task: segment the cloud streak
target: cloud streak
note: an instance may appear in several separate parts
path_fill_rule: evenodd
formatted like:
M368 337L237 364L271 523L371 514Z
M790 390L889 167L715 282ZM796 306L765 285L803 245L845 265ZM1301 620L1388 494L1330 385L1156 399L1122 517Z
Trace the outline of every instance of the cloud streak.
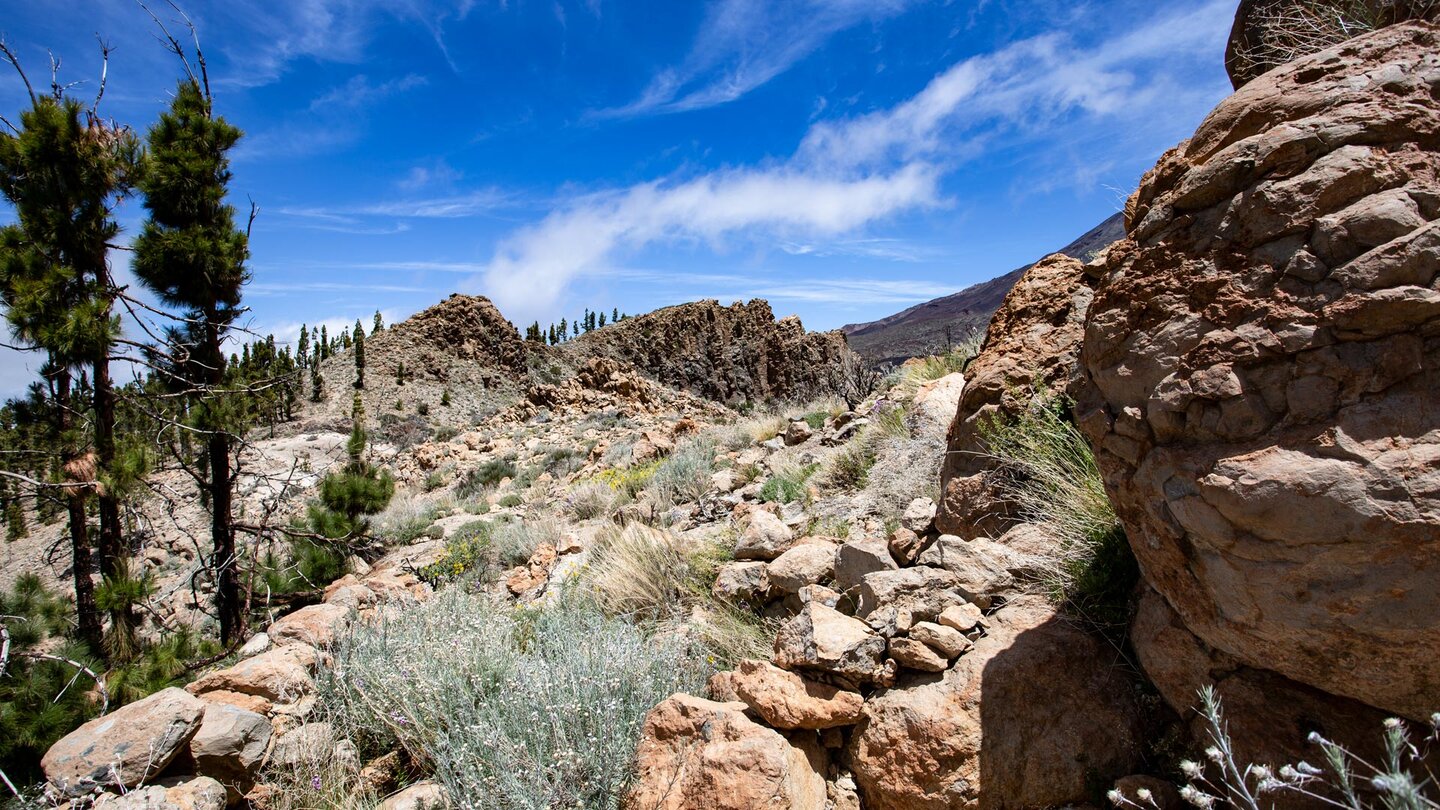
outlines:
M913 2L906 0L717 0L709 5L691 50L680 64L663 69L655 75L638 98L625 106L597 112L597 117L621 117L680 112L715 106L733 101L769 82L820 48L831 36L864 22L884 19L904 11Z

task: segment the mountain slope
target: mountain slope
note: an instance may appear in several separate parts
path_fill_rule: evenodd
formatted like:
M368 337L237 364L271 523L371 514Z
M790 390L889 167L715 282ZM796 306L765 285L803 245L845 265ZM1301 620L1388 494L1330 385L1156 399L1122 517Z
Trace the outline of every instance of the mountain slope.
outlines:
M876 363L891 363L945 349L948 329L950 341L958 341L971 331L982 331L1011 288L1032 264L1024 266L997 278L971 286L957 293L920 304L890 316L868 323L841 326L853 350L869 360ZM1082 260L1124 236L1124 214L1117 213L1057 252Z

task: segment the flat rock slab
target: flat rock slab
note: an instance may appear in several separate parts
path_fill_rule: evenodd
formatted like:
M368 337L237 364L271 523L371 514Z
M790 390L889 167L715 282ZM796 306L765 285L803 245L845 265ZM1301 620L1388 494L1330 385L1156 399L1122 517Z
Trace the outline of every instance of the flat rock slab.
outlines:
M42 759L42 768L51 784L66 795L80 796L99 788L131 788L160 773L190 741L199 729L207 704L178 688L169 688L127 705L83 725L52 746Z

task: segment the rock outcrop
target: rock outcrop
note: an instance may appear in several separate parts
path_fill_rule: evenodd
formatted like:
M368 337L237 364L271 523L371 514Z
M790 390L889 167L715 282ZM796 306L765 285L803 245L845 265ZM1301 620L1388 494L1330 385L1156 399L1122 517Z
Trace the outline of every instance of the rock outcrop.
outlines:
M1202 644L1246 666L1412 718L1427 718L1440 701L1440 403L1440 57L1440 28L1409 22L1369 34L1265 73L1218 106L1189 140L1169 152L1145 178L1128 207L1130 239L1111 249L1086 325L1077 415L1092 444L1146 580Z
M833 391L840 366L848 350L844 336L838 332L807 333L797 317L776 320L768 303L760 299L722 307L717 301L709 300L665 308L590 332L561 348L576 355L602 356L625 361L660 382L716 402L759 402L805 400Z
M993 318L981 350L964 372L967 380L947 436L947 451L941 472L942 500L936 520L939 531L968 538L983 534L999 535L1010 522L1007 505L993 478L996 462L986 455L980 431L991 420L1012 416L1027 405L1026 397L1038 389L1064 388L1074 368L1087 309L1093 296L1093 280L1087 277L1081 261L1056 253L1033 265L1010 291Z
M1124 776L1137 763L1141 736L1138 712L1131 687L1099 640L1076 628L1041 599L1028 597L1014 601L989 618L990 629L942 675L913 675L869 698L849 749L851 764L866 810L944 810L1060 806L1085 801L1090 781Z
M1241 0L1227 45L1224 63L1236 90L1269 70L1351 38L1358 32L1416 19L1440 20L1440 6L1429 0L1353 0L1341 3L1317 3L1312 0Z
M90 721L63 738L49 749L41 762L48 781L63 795L80 796L102 788L126 789L134 787L161 773L198 732L205 712L205 703L177 688L168 688Z

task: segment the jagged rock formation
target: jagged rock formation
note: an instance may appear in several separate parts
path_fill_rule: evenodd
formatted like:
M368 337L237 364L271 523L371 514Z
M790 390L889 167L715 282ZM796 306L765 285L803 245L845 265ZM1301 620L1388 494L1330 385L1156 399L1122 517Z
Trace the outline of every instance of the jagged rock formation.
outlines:
M1314 0L1241 0L1227 45L1225 64L1234 88L1238 89L1262 74L1288 62L1321 50L1363 31L1411 20L1423 19L1433 21L1440 19L1440 4L1430 0L1354 0L1318 2Z
M792 316L776 321L768 303L759 299L724 307L713 299L665 308L588 333L561 347L574 357L609 357L632 365L664 384L719 403L805 400L833 392L847 346L840 332L807 333L798 318Z
M853 349L872 363L897 363L910 358L945 351L948 330L950 341L958 342L971 332L981 333L1014 285L1035 265L1031 264L952 294L917 305L885 318L862 324L848 324L841 327ZM1125 235L1123 214L1117 213L1056 252L1083 261L1088 261L1107 246Z
M1371 33L1265 74L1219 105L1190 140L1171 150L1145 178L1127 210L1130 238L1112 249L1087 322L1081 360L1086 378L1077 408L1147 581L1203 647L1244 666L1407 717L1425 718L1440 705L1440 448L1440 284L1440 28L1410 22ZM1142 661L1162 633L1135 633Z
M1075 366L1085 315L1093 295L1093 283L1081 261L1056 253L1032 266L1010 291L991 322L982 350L965 370L967 381L947 437L947 451L941 473L942 500L936 524L944 532L972 538L981 534L1001 535L1010 523L1006 505L992 478L996 461L986 456L981 431L989 421L1017 414L1036 389L1064 388Z

